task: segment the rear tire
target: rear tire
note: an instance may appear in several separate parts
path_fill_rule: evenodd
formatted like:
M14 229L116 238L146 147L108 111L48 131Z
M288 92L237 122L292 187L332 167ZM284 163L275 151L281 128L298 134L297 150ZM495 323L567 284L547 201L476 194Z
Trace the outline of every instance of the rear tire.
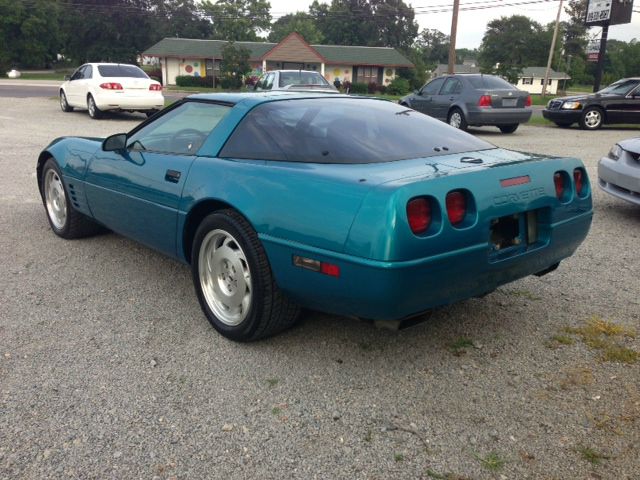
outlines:
M596 107L587 107L584 111L580 119L579 125L582 129L591 130L595 130L599 129L602 125L604 120L604 116L603 112L600 108Z
M447 118L447 122L451 127L457 128L461 130L466 131L468 126L467 122L463 113L459 108L453 108L449 113Z
M299 313L299 307L285 296L276 284L264 249L251 225L236 211L228 209L208 215L200 224L194 236L191 263L193 280L198 300L205 315L214 328L225 337L237 341L251 341L270 336L287 329L295 323Z
M520 124L513 124L509 125L505 125L501 126L498 127L503 134L509 134L513 133L518 129L519 125Z
M42 188L41 195L49 223L54 233L62 238L69 239L79 238L97 234L102 230L101 226L97 224L87 217L74 209L69 200L69 196L58 167L54 160L51 158L43 165L41 182Z
M64 112L71 112L73 111L73 107L71 107L68 103L65 92L62 90L60 90L59 98L61 110Z
M92 119L98 119L102 118L103 114L103 112L98 108L92 95L90 93L87 98L87 107L89 115Z

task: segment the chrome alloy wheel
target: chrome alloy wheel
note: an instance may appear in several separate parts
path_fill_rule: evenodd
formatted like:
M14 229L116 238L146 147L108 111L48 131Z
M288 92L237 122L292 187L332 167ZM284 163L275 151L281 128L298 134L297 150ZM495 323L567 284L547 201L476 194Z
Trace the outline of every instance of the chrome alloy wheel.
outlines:
M234 237L224 230L216 229L208 233L203 240L200 248L198 264L199 277L201 288L208 306L219 320L227 326L237 326L246 318L252 303L252 288L251 274L246 256L239 243Z
M48 214L51 221L55 228L59 230L63 229L66 223L67 215L67 205L64 187L58 173L52 169L48 169L45 176L44 187L45 201Z
M91 117L95 117L96 115L96 107L95 102L92 96L89 96L88 101L88 108L89 114Z
M60 94L60 104L61 108L63 111L67 111L68 107L68 102L67 104L66 96L63 91Z
M450 115L449 122L449 124L453 127L459 129L462 123L462 118L460 113L456 111Z
M588 111L585 115L584 120L585 125L589 128L597 128L600 124L602 120L602 116L601 111L594 109Z

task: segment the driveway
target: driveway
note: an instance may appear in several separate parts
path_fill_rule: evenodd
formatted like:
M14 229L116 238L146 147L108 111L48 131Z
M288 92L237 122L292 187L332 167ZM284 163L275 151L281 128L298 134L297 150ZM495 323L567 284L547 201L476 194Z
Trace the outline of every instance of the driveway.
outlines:
M607 196L594 186L595 215L591 234L576 254L547 276L525 278L485 296L441 308L421 317L422 324L393 332L356 320L307 311L297 327L272 339L250 344L231 343L220 336L207 324L194 295L189 268L113 233L77 241L64 241L51 233L36 187L35 164L39 152L51 139L64 135L103 136L132 129L143 117L118 114L98 122L79 112L64 114L50 98L5 98L0 116L0 200L2 273L0 285L0 478L315 479L636 479L640 477L640 368L630 362L639 348L640 304L638 298L640 209ZM473 132L502 147L582 157L595 186L597 160L616 141L640 132L607 128L597 132L523 126L514 135L500 135L496 129L478 129Z

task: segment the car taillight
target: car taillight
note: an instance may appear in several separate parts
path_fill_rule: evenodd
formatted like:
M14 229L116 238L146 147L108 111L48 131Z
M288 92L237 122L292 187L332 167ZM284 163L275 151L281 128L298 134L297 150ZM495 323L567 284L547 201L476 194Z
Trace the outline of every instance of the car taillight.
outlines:
M525 107L529 107L532 106L532 99L530 95L528 96L527 97L525 103Z
M104 83L100 84L100 88L108 90L123 90L123 88L121 84L116 82L106 82L108 83Z
M150 91L161 91L162 89L162 85L158 84L151 84L149 88Z
M454 225L460 224L465 218L467 211L467 206L466 197L464 193L460 191L452 191L447 194L446 199L446 207L448 216L451 224Z
M558 199L562 199L564 195L565 189L565 182L564 177L561 172L556 172L554 175L554 182L556 195Z
M407 216L410 228L414 234L418 234L426 232L428 229L432 219L431 205L428 199L424 198L414 198L407 203Z
M583 172L581 169L577 168L573 170L574 181L577 195L580 196L582 195L584 185L583 178Z
M479 100L478 105L480 107L490 107L491 105L491 96L489 95L482 95Z

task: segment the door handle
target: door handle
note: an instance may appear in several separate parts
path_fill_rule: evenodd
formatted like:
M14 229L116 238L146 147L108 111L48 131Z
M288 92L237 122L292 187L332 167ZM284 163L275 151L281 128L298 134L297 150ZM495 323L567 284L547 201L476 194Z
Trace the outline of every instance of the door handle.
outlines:
M456 98L452 96L453 97L449 97L449 100L452 101Z
M174 170L170 170L170 169L166 171L165 177L165 181L171 182L174 183L178 183L180 179L181 175L181 172Z

